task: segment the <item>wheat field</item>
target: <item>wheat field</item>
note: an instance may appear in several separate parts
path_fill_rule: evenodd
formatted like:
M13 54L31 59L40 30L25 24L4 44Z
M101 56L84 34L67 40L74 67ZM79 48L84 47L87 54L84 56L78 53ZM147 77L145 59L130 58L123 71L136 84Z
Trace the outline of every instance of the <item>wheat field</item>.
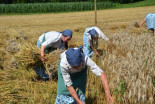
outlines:
M113 97L116 104L155 104L155 37L152 32L146 29L146 23L143 27L139 28L135 26L135 23L140 23L148 13L155 13L155 6L150 6L146 7L130 8L122 9L97 10L97 25L110 40L110 44L105 43L103 40L99 40L99 45L98 49L102 51L102 57L94 57L93 60L101 67L108 78L109 82L110 89ZM62 31L65 29L69 29L73 30L73 38L69 43L69 47L73 47L77 46L82 45L82 37L85 29L89 26L94 26L94 11L87 11L83 12L62 13L50 14L38 14L16 15L4 15L0 16L0 83L0 103L3 104L46 104L54 104L56 96L57 90L57 80L43 81L39 80L33 69L29 67L23 67L18 64L18 60L16 59L16 55L20 50L20 45L25 45L21 43L21 39L26 41L31 44L35 45L39 36L45 32L50 31ZM103 88L102 88L100 80L90 72L88 70L88 75L86 95L86 104L105 104L105 100L106 101Z

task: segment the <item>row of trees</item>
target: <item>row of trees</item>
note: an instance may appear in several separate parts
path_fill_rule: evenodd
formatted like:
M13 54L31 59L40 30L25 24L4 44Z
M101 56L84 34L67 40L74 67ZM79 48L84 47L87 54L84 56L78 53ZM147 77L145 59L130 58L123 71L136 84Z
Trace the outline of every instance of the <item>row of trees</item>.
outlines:
M41 3L54 2L78 2L89 1L93 2L95 0L0 0L0 4L11 4L24 3ZM143 0L97 0L97 2L102 1L109 1L121 3L129 3L134 2L141 1Z

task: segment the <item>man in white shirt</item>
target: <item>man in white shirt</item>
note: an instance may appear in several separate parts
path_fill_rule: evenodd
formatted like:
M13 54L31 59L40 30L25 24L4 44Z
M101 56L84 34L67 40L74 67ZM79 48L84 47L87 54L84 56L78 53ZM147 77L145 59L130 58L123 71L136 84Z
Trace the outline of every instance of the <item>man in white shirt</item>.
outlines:
M74 103L80 104L84 104L85 102L85 92L86 86L87 70L87 66L91 68L89 69L97 76L99 76L102 82L104 88L107 101L108 104L112 104L113 102L113 100L110 94L110 91L107 78L105 74L103 72L96 64L92 59L87 56L84 55L81 49L82 48L81 45L78 49L72 48L69 49L65 52L61 54L61 57L58 69L58 78L57 93L57 97L55 103L56 104L76 104ZM75 90L78 89L77 91Z
M68 48L67 44L68 45L67 43L70 39L71 41L72 35L72 30L67 29L61 32L52 31L48 32L45 33L40 36L37 42L37 47L40 48L41 48L41 59L43 63L45 60L44 54L47 53L51 52L53 49L57 49L58 48L64 50L62 49L66 49ZM34 69L39 76L40 77L43 79L49 79L49 76L45 73L45 69L42 64L42 67L35 67L35 69Z

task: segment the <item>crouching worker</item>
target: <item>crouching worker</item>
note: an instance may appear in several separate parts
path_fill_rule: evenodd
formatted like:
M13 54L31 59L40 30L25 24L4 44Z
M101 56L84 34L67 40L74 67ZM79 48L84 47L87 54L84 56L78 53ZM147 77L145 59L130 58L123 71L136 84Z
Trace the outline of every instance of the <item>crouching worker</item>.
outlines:
M147 28L147 29L152 31L154 34L155 36L155 13L148 13L150 14L146 15L145 19L141 22L140 27L146 22Z
M52 51L52 50L56 50L58 48L64 50L62 49L67 49L68 47L67 41L68 43L69 39L70 41L72 37L72 31L68 29L65 30L61 32L52 31L48 32L45 33L40 36L37 42L37 47L40 48L41 48L41 61L44 63L46 59L44 55L46 54L44 53L48 53ZM49 79L49 77L45 72L45 68L42 64L41 67L35 67L34 69L40 78L44 79L46 79L44 80Z
M81 46L78 48L71 48L69 49L65 52L61 54L61 58L59 63L58 72L58 78L57 93L57 97L55 103L56 104L84 104L85 102L85 92L86 88L87 70L87 66L90 67L91 71L97 76L99 76L102 82L105 92L107 103L107 104L111 104L113 103L113 99L111 95L110 96L110 91L107 78L106 76L100 68L95 64L93 60L87 56L84 55L81 49L83 47Z
M83 37L83 50L84 54L91 57L94 53L94 51L96 55L100 55L99 54L96 49L97 49L98 43L98 38L100 38L104 39L104 40L109 42L109 40L98 27L94 26L90 27L88 27L85 31Z

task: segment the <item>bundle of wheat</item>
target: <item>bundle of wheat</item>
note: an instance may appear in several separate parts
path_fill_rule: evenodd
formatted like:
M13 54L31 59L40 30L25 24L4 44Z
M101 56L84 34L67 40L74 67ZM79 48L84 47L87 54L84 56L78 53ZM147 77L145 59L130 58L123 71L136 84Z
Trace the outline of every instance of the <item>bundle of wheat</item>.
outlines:
M139 22L134 22L134 27L140 27L138 23Z
M36 61L37 63L40 59L39 58L40 50L34 45L25 41L22 41L22 42L19 47L20 47L20 51L17 53L16 57L22 65L27 66L31 64L32 65L36 64Z
M69 41L68 46L68 48L74 47L78 47L83 44L81 39L78 37L75 38L77 39L71 39L71 41Z
M11 53L15 53L19 50L18 46L18 42L14 39L15 40L9 40L7 45L6 50L7 51Z
M63 51L65 50L61 50L57 49L58 50L55 50L50 53L46 55L47 61L45 61L44 65L46 69L46 70L48 73L48 74L56 76L54 75L57 75L58 64L59 62L61 53L65 52Z
M22 41L22 45L20 45L20 50L17 54L16 57L19 61L23 67L31 67L40 66L42 63L40 59L40 49L36 47L38 46L32 44L25 41ZM45 65L46 71L49 75L54 74L58 73L57 72L59 59L60 59L60 54L64 51L62 50L55 50L50 53L45 55L45 56L47 60L43 63L44 67Z

